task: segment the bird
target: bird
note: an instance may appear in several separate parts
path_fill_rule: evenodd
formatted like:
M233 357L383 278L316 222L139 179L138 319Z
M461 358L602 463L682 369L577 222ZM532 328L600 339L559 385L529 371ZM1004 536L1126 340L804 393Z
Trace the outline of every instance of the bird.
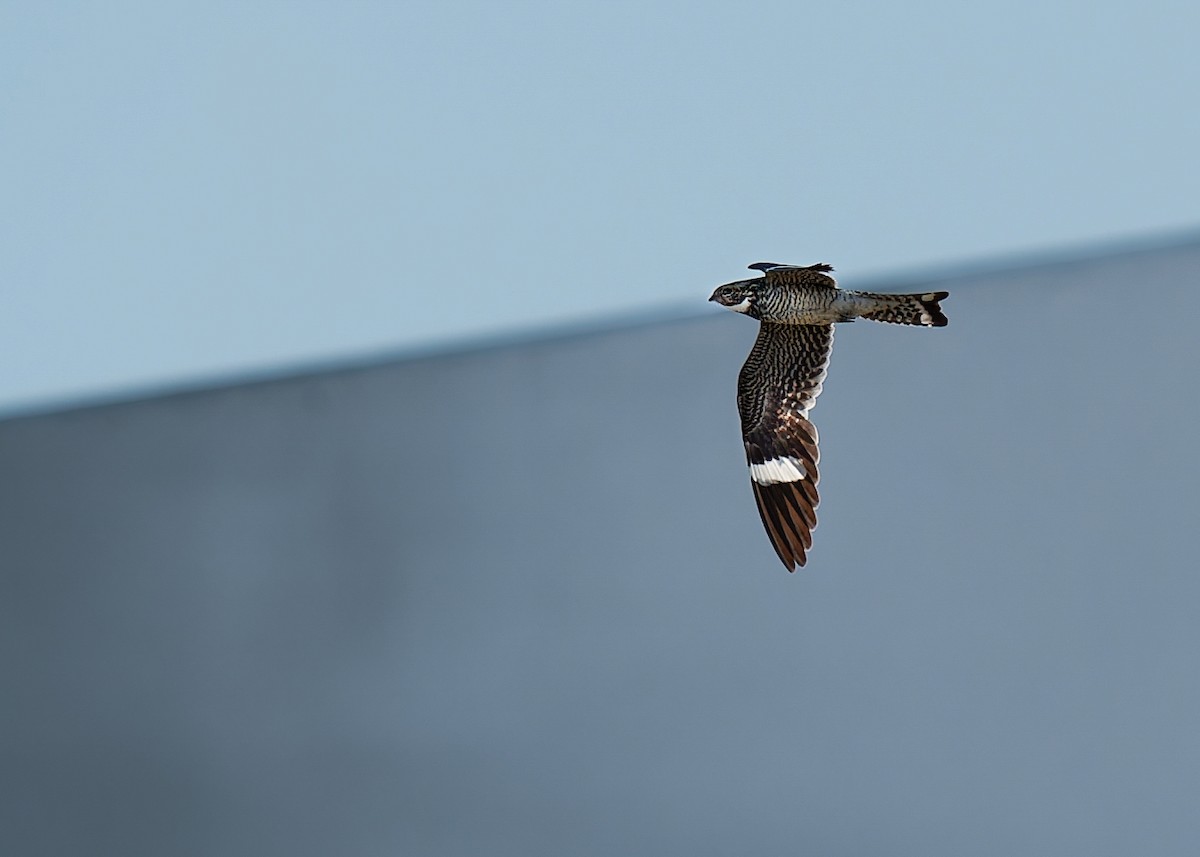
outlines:
M708 300L760 321L758 336L738 376L737 403L752 489L760 517L773 548L790 573L805 565L817 522L819 435L809 416L825 382L833 344L834 325L861 318L896 324L941 327L949 323L939 304L950 294L944 290L913 294L886 294L840 289L826 262L805 266L760 262L747 266L762 275L718 286Z

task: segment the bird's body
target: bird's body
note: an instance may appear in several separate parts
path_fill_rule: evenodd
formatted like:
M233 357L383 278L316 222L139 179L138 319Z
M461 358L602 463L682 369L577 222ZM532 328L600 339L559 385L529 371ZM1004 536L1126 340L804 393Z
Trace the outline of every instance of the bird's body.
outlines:
M758 262L749 268L763 271L765 276L729 283L715 290L710 300L761 321L758 338L738 377L738 405L752 486L762 520L776 552L790 571L805 562L816 520L819 449L817 431L807 417L822 389L832 348L834 323L852 321L858 317L893 323L942 327L948 322L938 305L948 292L892 295L838 289L826 263L803 267Z

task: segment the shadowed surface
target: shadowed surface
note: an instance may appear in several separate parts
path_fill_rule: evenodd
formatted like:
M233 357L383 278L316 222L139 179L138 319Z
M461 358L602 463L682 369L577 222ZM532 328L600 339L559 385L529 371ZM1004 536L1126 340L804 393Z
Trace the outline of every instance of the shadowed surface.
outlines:
M741 447L733 385L758 326L729 314L0 422L0 760L0 847L18 855L633 854L1186 855L1198 842L1200 588L1191 544L1196 512L1196 295L1200 245L1191 245L933 282L853 284L899 291L950 289L945 330L843 325L814 420L822 435L822 515L807 568L791 576L780 566L757 519Z

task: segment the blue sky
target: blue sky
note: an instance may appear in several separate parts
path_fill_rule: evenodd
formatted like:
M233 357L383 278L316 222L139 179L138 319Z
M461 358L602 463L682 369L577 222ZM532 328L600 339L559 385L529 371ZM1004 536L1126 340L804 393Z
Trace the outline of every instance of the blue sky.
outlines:
M918 4L566 2L306 3L5 3L0 11L0 414L379 353L418 349L506 332L696 305L751 261L833 262L844 283L1075 247L1092 247L1200 228L1198 8L1193 3L933 2Z

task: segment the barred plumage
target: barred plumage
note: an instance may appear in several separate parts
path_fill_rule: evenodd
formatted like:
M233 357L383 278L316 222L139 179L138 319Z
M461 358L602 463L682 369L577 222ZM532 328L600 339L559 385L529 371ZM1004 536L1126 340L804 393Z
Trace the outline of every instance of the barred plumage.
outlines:
M749 269L762 271L764 276L718 286L709 300L760 320L760 333L738 377L738 407L751 482L759 513L774 549L789 571L805 564L817 518L819 470L818 434L808 415L822 389L832 349L834 323L861 317L884 322L943 327L948 321L938 305L948 292L896 295L840 290L825 263L804 267L755 262Z
M944 326L949 322L939 307L939 301L949 296L947 291L920 294L890 295L871 293L855 293L875 304L875 308L862 313L863 318L890 323L929 326Z

